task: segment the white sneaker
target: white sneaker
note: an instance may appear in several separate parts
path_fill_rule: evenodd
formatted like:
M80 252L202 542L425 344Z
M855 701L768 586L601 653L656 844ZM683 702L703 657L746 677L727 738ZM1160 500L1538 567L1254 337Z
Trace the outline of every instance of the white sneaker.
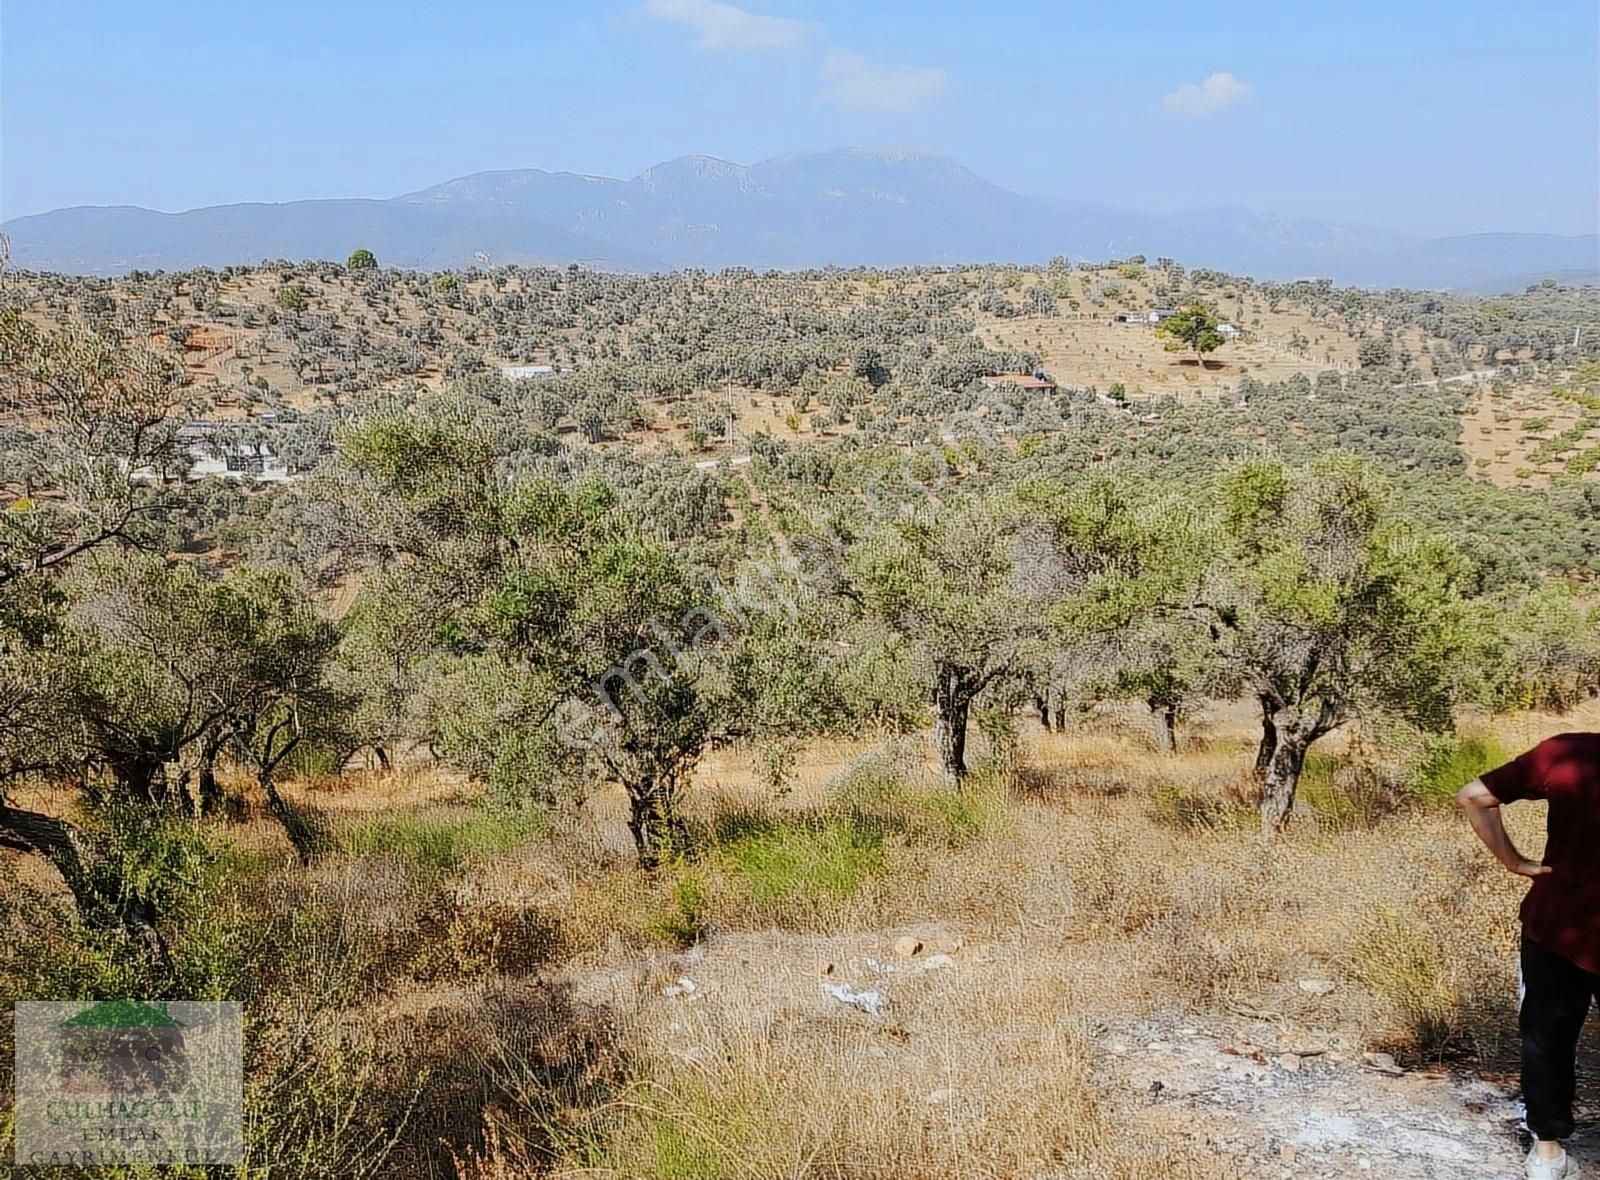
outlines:
M1526 1163L1526 1175L1529 1180L1563 1180L1571 1175L1570 1160L1566 1152L1554 1158L1544 1158L1539 1156L1535 1148L1530 1150Z

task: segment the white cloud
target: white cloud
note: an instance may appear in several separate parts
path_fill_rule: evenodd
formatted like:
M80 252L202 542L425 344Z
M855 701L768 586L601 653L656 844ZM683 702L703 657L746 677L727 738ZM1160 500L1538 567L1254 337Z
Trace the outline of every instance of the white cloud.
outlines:
M1170 113L1188 117L1202 117L1216 113L1245 99L1251 94L1251 87L1231 73L1223 71L1210 74L1202 82L1186 84L1163 96L1163 107Z
M696 46L704 50L774 50L792 48L803 42L814 28L810 22L791 18L759 14L716 0L646 0L645 11L654 18L686 24L697 32Z
M876 113L907 113L928 105L944 90L948 77L945 70L934 68L879 65L858 54L836 50L825 57L821 69L825 97L836 105L852 110Z

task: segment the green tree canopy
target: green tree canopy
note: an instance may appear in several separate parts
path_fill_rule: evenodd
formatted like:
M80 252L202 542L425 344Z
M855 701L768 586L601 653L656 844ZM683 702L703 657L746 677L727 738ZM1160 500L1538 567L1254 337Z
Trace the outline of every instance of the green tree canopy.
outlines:
M356 478L348 493L362 518L380 524L378 543L410 577L435 590L429 630L450 658L431 688L461 702L441 736L445 751L500 786L549 799L558 784L619 783L630 799L630 825L642 863L655 866L684 845L678 799L704 749L718 742L813 724L826 710L828 675L802 628L781 626L773 615L784 607L765 586L726 584L631 521L610 486L597 477L508 476L500 461L504 440L457 403L441 402L417 410L376 413L347 431L340 444ZM361 505L382 503L383 511L369 518Z
M1205 303L1197 298L1157 324L1155 330L1157 334L1168 338L1166 348L1170 351L1191 350L1203 368L1205 355L1216 350L1226 341L1220 330L1220 317Z
M1470 661L1471 633L1460 587L1467 567L1443 538L1420 532L1395 512L1386 486L1370 467L1349 457L1333 456L1297 472L1269 460L1247 463L1223 487L1224 546L1207 603L1225 655L1262 708L1263 736L1257 765L1263 780L1261 811L1264 828L1276 831L1288 820L1307 751L1316 740L1351 720L1384 712L1429 730L1447 728Z

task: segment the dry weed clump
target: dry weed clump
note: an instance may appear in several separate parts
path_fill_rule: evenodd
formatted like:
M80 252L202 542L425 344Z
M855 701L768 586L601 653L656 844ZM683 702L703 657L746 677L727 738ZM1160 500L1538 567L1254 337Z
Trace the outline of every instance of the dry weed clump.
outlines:
M1119 1124L1099 1095L1084 1034L1057 1006L1064 997L1052 990L1050 1011L1039 1013L1036 977L1004 973L978 995L929 982L930 994L913 997L917 1016L888 1027L850 1018L695 1008L664 1024L633 1027L629 1040L652 1045L626 1086L579 1125L567 1124L554 1159L541 1157L511 1111L503 1113L490 1147L466 1173L470 1180L508 1180L544 1170L548 1175L742 1180L1050 1176L1064 1177L1213 1176L1201 1162Z

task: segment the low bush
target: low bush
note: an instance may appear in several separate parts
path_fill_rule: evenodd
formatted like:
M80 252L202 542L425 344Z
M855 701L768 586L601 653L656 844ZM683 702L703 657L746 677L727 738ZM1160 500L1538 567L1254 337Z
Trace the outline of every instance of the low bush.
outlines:
M536 810L511 810L479 809L465 812L449 811L385 817L352 823L340 832L339 843L348 855L364 857L391 857L441 875L454 873L470 860L481 859L504 853L541 835L548 828L548 817Z
M986 769L970 775L960 790L913 785L900 776L873 772L856 775L841 788L834 807L910 844L955 848L1006 832L1011 818L1006 801L1007 774Z
M865 881L883 867L883 835L874 826L849 816L833 816L817 821L773 824L768 830L744 834L716 848L714 856L740 878L757 904L784 903L820 906L851 896Z
M1429 741L1410 772L1408 784L1412 794L1424 803L1441 804L1450 802L1462 786L1486 772L1507 762L1512 755L1501 743L1489 736L1462 736L1450 735Z
M1444 1058L1461 1048L1464 1019L1463 996L1448 959L1433 929L1417 916L1381 905L1357 935L1353 948L1353 972L1356 978L1390 1006L1415 1052L1429 1061Z

